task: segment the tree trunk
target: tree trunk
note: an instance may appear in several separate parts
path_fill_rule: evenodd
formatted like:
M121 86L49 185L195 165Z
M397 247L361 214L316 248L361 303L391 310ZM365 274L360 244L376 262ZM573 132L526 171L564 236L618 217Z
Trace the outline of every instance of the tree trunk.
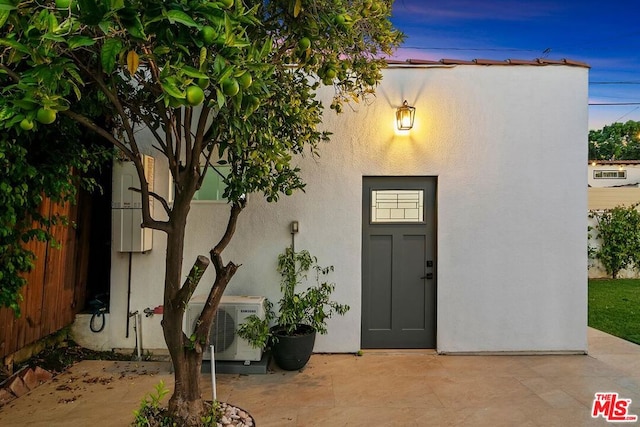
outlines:
M173 211L171 230L167 234L167 243L164 300L164 313L162 323L164 336L171 358L175 374L175 385L173 394L169 401L168 409L172 416L181 421L181 425L194 426L201 425L201 418L204 413L204 409L199 382L202 360L202 352L198 353L195 348L189 348L190 343L183 331L183 318L190 293L186 298L186 302L181 301L181 287L185 230L188 208L180 209L177 199Z
M201 276L209 261L204 257L199 257L182 287L181 285L182 265L186 220L188 209L180 210L174 203L173 227L167 234L167 247L164 303L165 309L162 323L164 335L173 364L175 381L174 391L168 405L169 413L184 426L201 426L201 418L205 413L200 384L202 360L203 353L209 344L210 331L223 292L239 266L230 262L224 265L220 254L234 233L236 221L242 207L236 206L232 207L227 230L219 243L210 253L216 269L216 278L194 332L196 340L191 340L183 333L183 318L189 300Z

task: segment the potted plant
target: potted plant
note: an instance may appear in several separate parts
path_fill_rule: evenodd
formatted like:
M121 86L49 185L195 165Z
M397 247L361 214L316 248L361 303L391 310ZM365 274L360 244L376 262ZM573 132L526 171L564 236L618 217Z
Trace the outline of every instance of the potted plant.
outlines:
M265 304L266 314L264 320L254 315L247 318L246 322L239 326L238 334L255 347L264 348L270 345L274 359L281 368L287 370L296 370L305 366L309 359L314 346L316 333L327 334L326 320L334 314L344 315L350 307L330 300L331 293L335 290L335 284L324 279L333 270L333 266L321 267L317 264L317 259L305 250L296 253L290 246L278 258L277 272L282 276L280 285L282 294L277 316L273 309L273 304L267 300ZM315 274L315 285L300 289L306 283L309 270Z

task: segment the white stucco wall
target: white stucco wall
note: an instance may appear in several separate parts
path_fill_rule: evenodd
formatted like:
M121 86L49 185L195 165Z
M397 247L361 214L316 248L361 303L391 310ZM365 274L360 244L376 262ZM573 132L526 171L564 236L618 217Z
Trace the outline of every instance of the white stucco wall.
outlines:
M587 288L586 225L587 128L587 68L564 66L493 66L461 65L452 67L395 67L387 69L375 98L337 116L327 108L324 128L333 132L332 141L321 149L321 159L302 158L298 160L307 183L306 193L299 193L271 205L255 194L249 198L249 207L242 213L235 237L224 258L243 264L227 290L228 295L264 295L276 302L279 297L278 277L275 271L276 256L290 243L289 224L293 219L301 222L295 248L310 250L322 264L335 266L336 300L351 305L348 315L330 320L329 335L317 337L315 352L356 352L360 347L362 176L437 176L437 347L440 352L525 351L586 351ZM164 250L163 235L155 232L153 250L148 254L133 254L131 311L161 305ZM197 254L206 254L223 229L228 208L225 204L194 203L189 220L185 275ZM113 347L134 347L133 330L128 341L125 336L128 255L113 254L110 330ZM394 130L394 112L404 99L416 107L416 125L408 135L398 135ZM143 348L164 348L159 315L143 319ZM164 166L156 162L157 191L162 191ZM214 276L211 268L204 276L199 293L205 293ZM328 107L333 88L324 88L319 95Z

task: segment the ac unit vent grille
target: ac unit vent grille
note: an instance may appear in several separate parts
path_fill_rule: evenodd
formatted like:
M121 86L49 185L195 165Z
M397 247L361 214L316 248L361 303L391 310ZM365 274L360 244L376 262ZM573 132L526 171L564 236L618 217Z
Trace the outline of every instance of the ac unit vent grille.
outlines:
M266 298L257 296L223 296L210 332L209 341L214 347L216 361L241 361L248 362L261 360L262 350L251 346L248 341L237 336L238 325L246 321L247 317L253 314L264 320L265 316L264 303ZM185 315L185 334L190 337L196 326L197 321L206 301L206 297L195 297L189 303ZM205 348L203 354L203 359L210 360L211 356L210 348Z
M222 352L227 350L232 345L236 335L236 329L237 327L233 317L224 308L219 308L217 312L216 319L211 331L210 341L214 346L215 352Z

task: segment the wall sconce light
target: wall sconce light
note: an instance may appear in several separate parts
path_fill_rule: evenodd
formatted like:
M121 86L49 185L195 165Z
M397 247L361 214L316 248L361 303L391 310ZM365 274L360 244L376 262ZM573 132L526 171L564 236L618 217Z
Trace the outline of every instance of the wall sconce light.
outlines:
M290 225L291 233L291 234L295 234L299 232L299 222L297 221L292 221Z
M415 112L415 107L409 106L405 99L402 106L397 109L396 114L397 130L411 130L414 124Z

